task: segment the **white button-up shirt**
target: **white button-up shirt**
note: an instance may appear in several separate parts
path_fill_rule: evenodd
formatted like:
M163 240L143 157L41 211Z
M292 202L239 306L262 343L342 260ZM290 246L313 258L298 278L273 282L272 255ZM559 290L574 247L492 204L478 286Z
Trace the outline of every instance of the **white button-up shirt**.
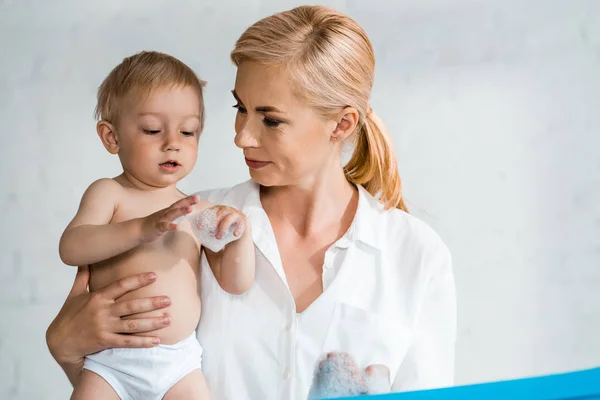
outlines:
M252 287L243 295L231 295L220 288L204 256L201 267L201 284L202 315L197 331L197 337L204 350L202 366L213 398L219 400L306 400L317 359L328 351L346 351L364 368L371 364L384 364L391 371L392 391L402 391L449 386L453 384L456 325L456 303L454 279L449 251L437 234L427 225L416 218L398 209L384 210L381 203L360 186L358 205L354 219L348 232L326 251L322 279L324 292L302 313L297 314L294 300L287 283L273 230L260 201L258 183L248 181L234 187L199 192L200 197L216 204L230 205L244 212L251 222L256 252L256 279Z

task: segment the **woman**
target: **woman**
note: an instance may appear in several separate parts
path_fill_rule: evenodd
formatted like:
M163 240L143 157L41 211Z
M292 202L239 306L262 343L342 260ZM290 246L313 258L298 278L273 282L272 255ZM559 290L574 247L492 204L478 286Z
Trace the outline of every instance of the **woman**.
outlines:
M323 353L345 351L361 368L376 364L386 366L392 391L403 391L452 385L456 328L455 290L450 254L444 243L428 226L406 213L394 153L384 125L368 106L374 75L374 54L365 32L351 18L326 8L304 6L263 19L244 31L231 55L238 72L233 93L237 108L235 145L242 149L252 180L230 188L201 192L200 196L212 202L234 206L244 212L252 224L256 250L256 283L244 296L230 296L219 287L205 258L201 268L202 318L196 334L205 351L203 365L208 384L214 399L306 399L316 365ZM153 282L147 275L132 276L90 295L85 289L89 275L87 268L80 268L67 301L46 333L50 351L73 383L77 380L84 355L111 347L150 347L152 338L125 334L150 331L162 327L160 319L138 319L136 325L122 325L121 316L164 308L162 298L117 302L120 295ZM340 159L346 144L354 144L353 156L344 167Z

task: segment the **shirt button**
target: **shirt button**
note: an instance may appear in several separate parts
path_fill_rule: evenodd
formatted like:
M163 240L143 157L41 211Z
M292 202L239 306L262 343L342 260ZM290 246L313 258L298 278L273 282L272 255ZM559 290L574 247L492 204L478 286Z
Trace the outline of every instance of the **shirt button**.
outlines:
M288 323L285 327L285 329L289 331L289 329L290 331L292 327L292 323Z
M288 379L291 377L291 374L289 370L286 370L283 375L283 378L287 380Z

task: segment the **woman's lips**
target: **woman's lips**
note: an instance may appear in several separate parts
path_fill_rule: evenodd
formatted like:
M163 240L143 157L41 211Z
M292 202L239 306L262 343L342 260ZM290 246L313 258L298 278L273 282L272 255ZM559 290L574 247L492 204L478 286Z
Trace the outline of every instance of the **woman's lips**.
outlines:
M271 163L270 162L255 160L245 158L245 161L249 168L254 169L259 169L264 167Z

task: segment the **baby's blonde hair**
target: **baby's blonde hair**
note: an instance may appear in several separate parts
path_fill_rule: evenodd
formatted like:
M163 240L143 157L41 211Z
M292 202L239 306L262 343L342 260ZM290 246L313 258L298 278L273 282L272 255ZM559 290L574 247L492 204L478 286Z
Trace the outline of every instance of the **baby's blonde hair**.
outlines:
M392 143L382 122L372 114L369 104L369 99L373 83L375 64L373 48L364 30L351 18L334 10L321 6L302 6L261 19L246 30L238 40L230 57L236 66L247 60L270 66L284 67L290 72L295 93L325 117L331 117L347 106L355 107L359 113L359 125L355 137L355 151L344 169L347 178L351 183L363 185L372 195L378 195L387 208L395 207L407 211L402 196L402 188Z
M203 98L203 89L206 83L197 77L191 68L173 56L155 51L143 51L134 55L127 57L109 73L98 89L97 98L97 105L95 109L95 118L113 123L117 123L123 102L127 98L131 97L138 99L161 87L190 87L197 93L200 105L199 115L201 121L199 131L202 132L205 116L205 110Z

